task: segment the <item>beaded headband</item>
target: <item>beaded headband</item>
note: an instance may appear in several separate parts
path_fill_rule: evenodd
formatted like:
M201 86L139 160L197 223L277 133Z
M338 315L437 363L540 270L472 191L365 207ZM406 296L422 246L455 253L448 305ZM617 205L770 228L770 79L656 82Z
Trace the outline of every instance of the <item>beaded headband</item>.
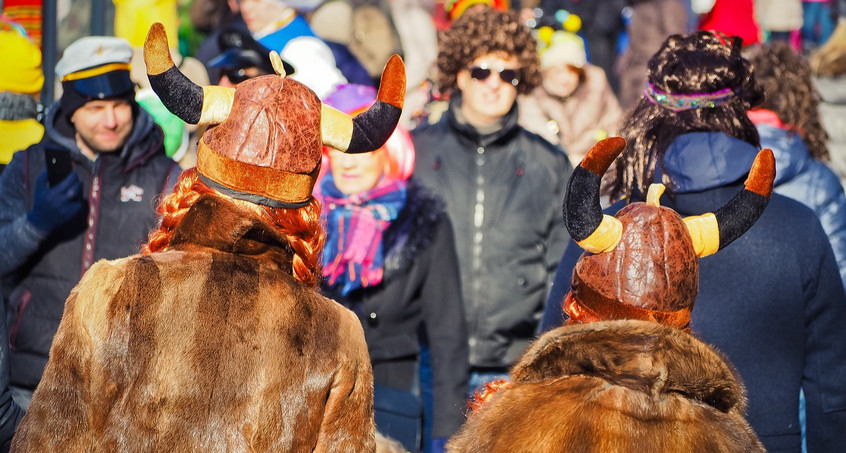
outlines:
M723 89L715 92L707 93L673 94L664 92L654 87L651 83L647 82L647 86L644 93L647 99L654 104L672 111L676 112L699 108L712 108L727 103L734 94L733 90L730 88Z

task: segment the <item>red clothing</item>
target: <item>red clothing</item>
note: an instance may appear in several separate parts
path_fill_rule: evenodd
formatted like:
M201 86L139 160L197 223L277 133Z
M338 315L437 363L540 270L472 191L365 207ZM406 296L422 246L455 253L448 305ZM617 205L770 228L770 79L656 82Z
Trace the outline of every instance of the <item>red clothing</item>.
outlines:
M760 42L760 29L757 23L754 12L754 0L717 0L710 12L704 15L698 29L703 30L719 31L729 35L735 35L742 38L744 46L755 44Z

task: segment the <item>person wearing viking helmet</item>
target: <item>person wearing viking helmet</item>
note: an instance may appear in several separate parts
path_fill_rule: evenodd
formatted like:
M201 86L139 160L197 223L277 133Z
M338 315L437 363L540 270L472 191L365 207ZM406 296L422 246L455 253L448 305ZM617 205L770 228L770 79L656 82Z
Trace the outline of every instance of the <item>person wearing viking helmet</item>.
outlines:
M747 419L768 451L801 452L804 432L809 452L841 451L846 443L846 335L846 297L831 244L817 216L805 206L776 192L763 215L738 241L699 262L700 277L695 309L691 312L691 329L697 336L727 355L747 385L749 401ZM661 203L684 216L716 211L738 193L761 146L759 134L746 112L763 102L765 92L757 76L757 68L743 57L741 39L716 32L700 32L669 37L649 62L648 87L620 130L627 144L601 188L613 204L604 211L611 215L646 194L650 183L661 182L668 186ZM562 257L545 309L542 331L562 324L562 302L570 289L573 271L582 249L572 242ZM800 397L805 396L806 430L800 426Z
M237 89L194 86L172 65L162 25L154 24L145 43L145 58L152 87L171 111L189 123L218 124L202 135L196 168L184 171L174 193L161 202L162 223L139 255L95 264L69 296L43 378L13 442L12 451L374 452L371 368L360 323L354 314L316 292L324 234L319 222L320 205L310 194L319 170L323 145L354 154L379 148L393 131L400 115L405 88L403 63L395 56L386 65L377 102L355 119L322 104L314 93L299 82L275 74L244 81ZM277 54L273 56L278 74L282 66Z
M476 411L447 446L447 451L464 453L487 452L663 452L667 451L744 452L766 451L744 417L746 405L745 389L735 369L721 354L687 332L698 287L698 260L727 246L753 225L768 204L775 173L775 161L769 148L759 152L743 188L729 203L714 212L683 218L671 209L658 205L664 185L654 184L649 189L646 202L632 203L614 217L603 215L599 200L599 180L627 143L620 137L606 139L593 147L572 174L564 204L565 221L572 237L585 249L573 273L573 287L564 304L569 323L541 336L511 369L511 382L496 382L473 403Z

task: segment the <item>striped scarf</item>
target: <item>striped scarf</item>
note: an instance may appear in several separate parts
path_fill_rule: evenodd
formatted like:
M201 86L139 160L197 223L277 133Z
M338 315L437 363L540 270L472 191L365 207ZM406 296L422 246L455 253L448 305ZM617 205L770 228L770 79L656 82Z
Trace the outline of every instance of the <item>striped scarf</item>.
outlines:
M320 185L320 194L323 205L323 216L326 221L327 239L323 255L323 274L329 287L339 286L342 295L346 295L358 288L374 286L382 281L384 269L382 235L392 221L396 219L406 200L407 181L380 182L372 189L364 193L349 195L343 194L336 187L330 171L324 177Z

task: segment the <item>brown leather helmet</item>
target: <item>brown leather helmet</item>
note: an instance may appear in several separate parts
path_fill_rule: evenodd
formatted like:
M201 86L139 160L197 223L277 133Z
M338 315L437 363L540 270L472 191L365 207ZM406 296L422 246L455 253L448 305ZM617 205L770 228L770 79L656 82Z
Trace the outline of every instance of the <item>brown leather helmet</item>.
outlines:
M689 327L690 314L698 291L698 258L709 255L725 247L750 228L763 212L768 203L775 174L775 161L771 150L765 148L757 156L743 190L715 213L683 218L674 210L658 205L664 186L654 183L649 189L646 202L631 203L613 217L603 214L599 201L600 178L627 144L621 137L612 137L596 144L576 169L570 179L564 205L565 222L574 240L585 249L574 270L570 292L564 302L564 309L573 323L615 319L632 319L649 320L682 328Z
M308 203L318 174L324 145L350 154L372 151L381 147L394 130L402 109L405 91L405 70L401 58L395 55L389 60L383 72L377 100L368 110L353 118L322 103L314 92L296 80L286 78L281 59L275 52L271 52L271 61L278 74L257 77L241 83L235 89L216 86L199 87L180 72L171 59L163 26L155 22L149 31L143 50L151 86L168 109L187 123L195 124L218 125L206 131L199 143L197 169L203 181L216 190L234 198L274 207L299 207Z

